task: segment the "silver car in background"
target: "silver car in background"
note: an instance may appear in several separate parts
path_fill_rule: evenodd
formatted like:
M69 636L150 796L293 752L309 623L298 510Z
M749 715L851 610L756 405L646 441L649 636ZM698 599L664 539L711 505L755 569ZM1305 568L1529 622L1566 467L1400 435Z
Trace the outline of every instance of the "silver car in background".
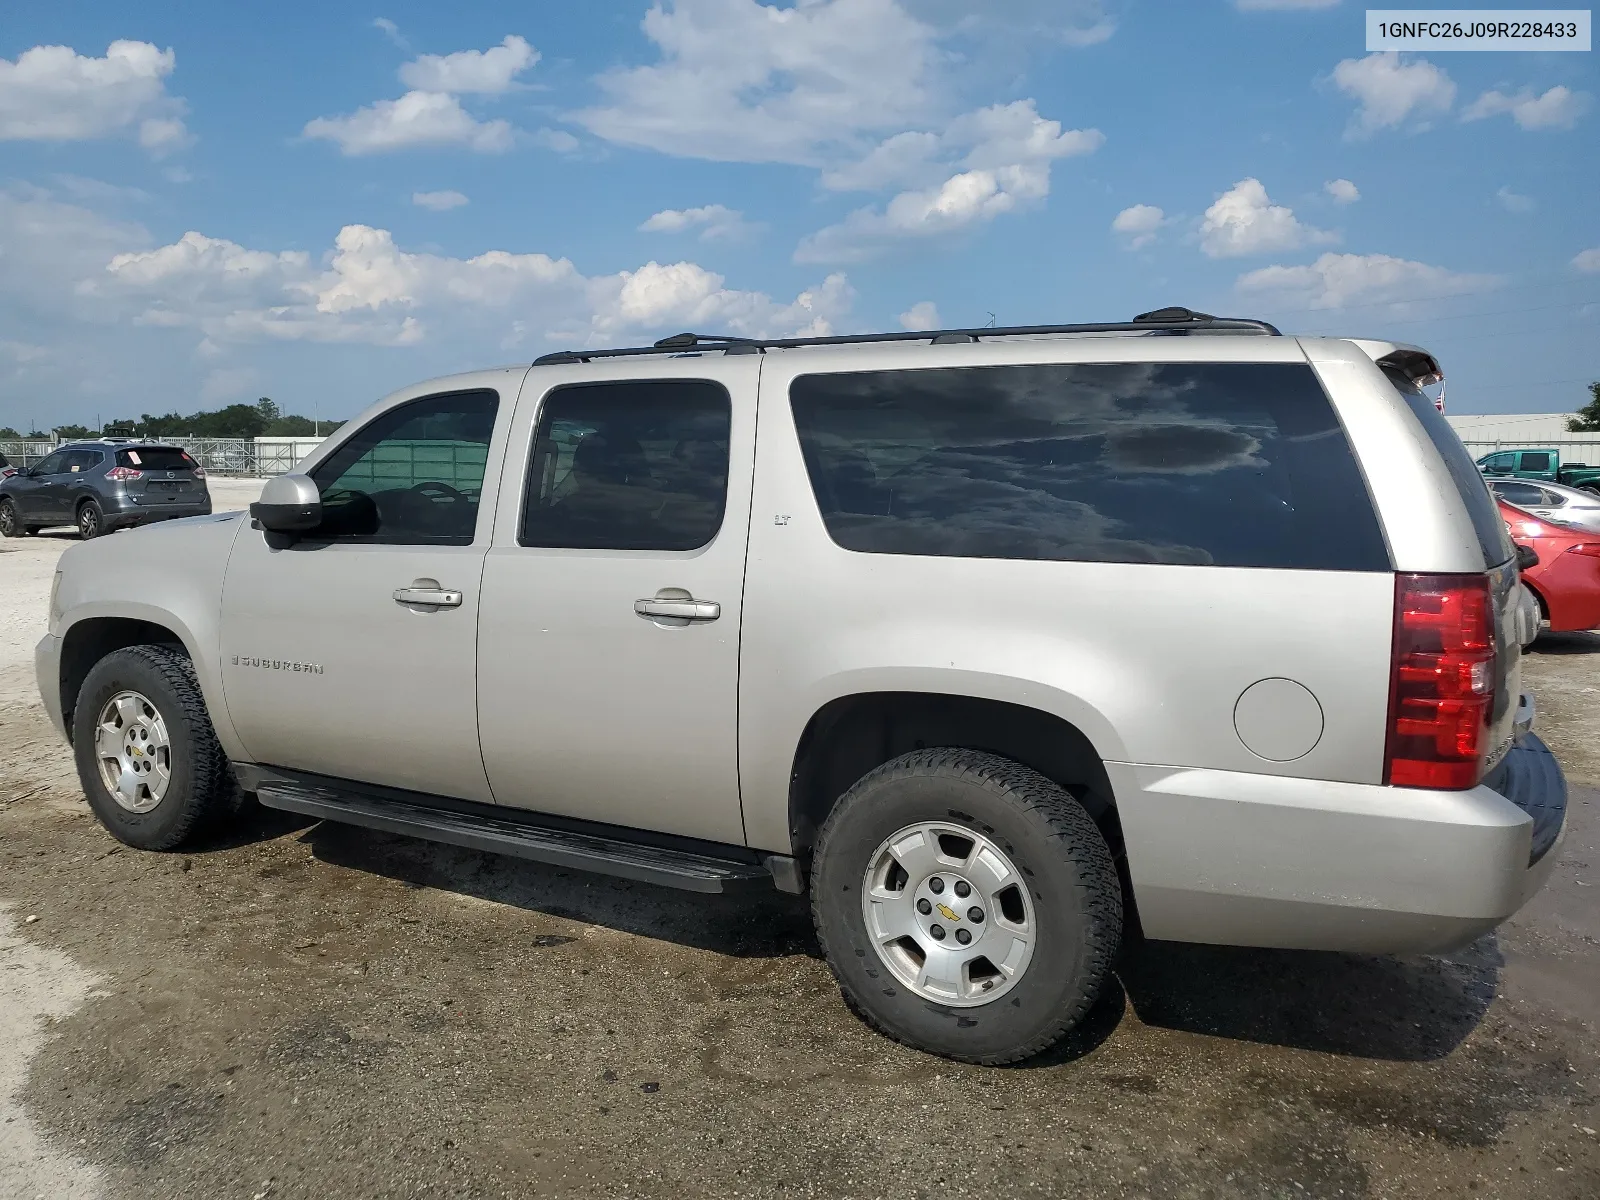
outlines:
M1558 525L1563 525L1589 532L1600 533L1600 494L1556 483L1510 478L1491 478L1486 480L1491 490L1503 500Z

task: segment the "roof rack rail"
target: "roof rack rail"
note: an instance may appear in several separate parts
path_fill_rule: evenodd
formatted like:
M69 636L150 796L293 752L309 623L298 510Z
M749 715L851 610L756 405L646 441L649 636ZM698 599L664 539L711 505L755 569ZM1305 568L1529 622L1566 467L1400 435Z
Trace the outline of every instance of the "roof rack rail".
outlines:
M1278 336L1281 331L1265 321L1251 318L1218 317L1175 306L1144 313L1127 322L974 328L790 338L757 339L738 336L685 332L665 337L648 346L587 350L563 350L535 358L534 365L576 364L600 358L721 350L727 354L758 353L770 349L918 341L942 344L979 341L987 338L1041 336L1058 334L1151 333L1181 334L1198 333L1236 333Z

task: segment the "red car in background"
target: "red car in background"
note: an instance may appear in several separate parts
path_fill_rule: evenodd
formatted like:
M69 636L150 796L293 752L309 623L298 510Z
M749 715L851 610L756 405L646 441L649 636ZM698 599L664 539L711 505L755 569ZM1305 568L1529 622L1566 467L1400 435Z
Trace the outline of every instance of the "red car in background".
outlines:
M1551 633L1600 628L1600 535L1554 523L1501 500L1497 504L1515 543L1532 548L1539 557L1538 564L1521 572L1524 584L1535 594Z

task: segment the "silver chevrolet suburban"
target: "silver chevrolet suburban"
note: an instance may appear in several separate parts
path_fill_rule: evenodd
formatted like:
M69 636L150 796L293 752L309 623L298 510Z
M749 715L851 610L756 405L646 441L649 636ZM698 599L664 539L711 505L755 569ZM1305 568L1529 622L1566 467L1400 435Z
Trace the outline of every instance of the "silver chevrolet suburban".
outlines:
M810 895L820 945L851 1008L889 1037L958 1060L1004 1064L1043 1051L1086 1015L1134 921L1150 939L1375 952L1424 952L1462 945L1515 913L1548 875L1564 830L1566 784L1519 691L1521 646L1537 631L1512 545L1474 463L1422 390L1440 371L1426 351L1393 343L1282 335L1268 323L1164 309L1127 323L757 341L686 333L636 349L572 351L405 388L342 427L296 473L269 481L251 513L198 517L74 547L63 555L36 664L45 707L72 744L89 804L114 837L140 848L170 850L236 817L243 802L703 893L764 886Z

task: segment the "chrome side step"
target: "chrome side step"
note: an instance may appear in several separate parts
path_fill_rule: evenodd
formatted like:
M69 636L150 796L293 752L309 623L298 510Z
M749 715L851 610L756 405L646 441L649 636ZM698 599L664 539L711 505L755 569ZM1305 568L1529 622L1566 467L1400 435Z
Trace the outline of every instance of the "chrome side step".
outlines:
M729 847L727 856L667 844L676 838L647 843L601 833L543 823L538 814L362 787L245 764L234 765L244 790L254 791L264 807L565 867L702 893L741 891L762 884L797 891L802 884L793 859Z

